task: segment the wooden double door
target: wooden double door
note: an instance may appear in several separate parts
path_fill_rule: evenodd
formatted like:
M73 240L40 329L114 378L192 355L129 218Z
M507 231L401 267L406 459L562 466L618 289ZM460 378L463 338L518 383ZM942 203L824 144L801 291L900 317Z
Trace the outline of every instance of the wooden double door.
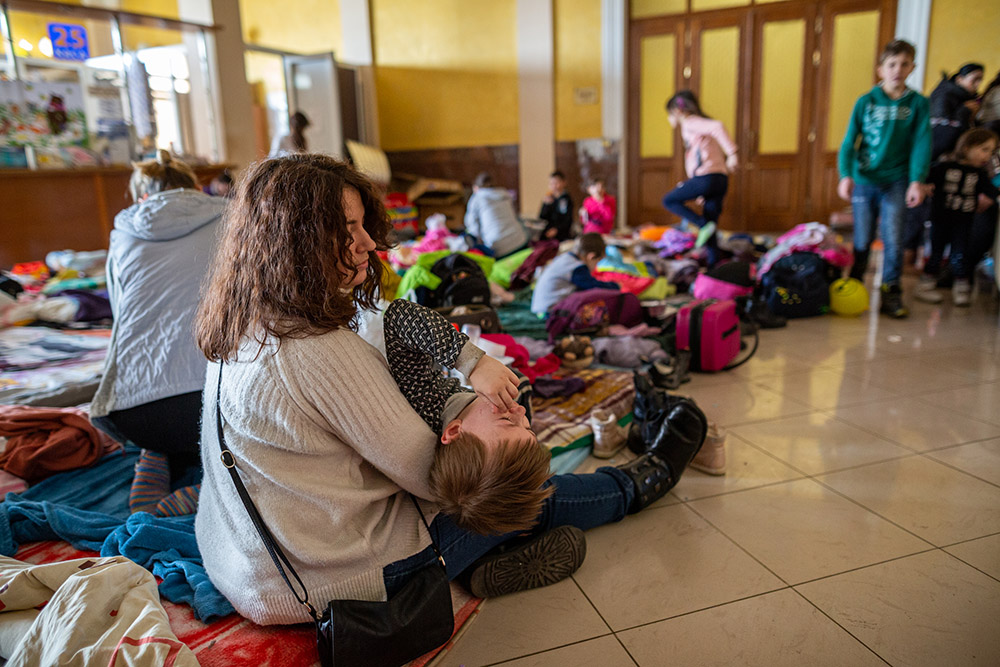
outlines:
M662 196L685 178L681 134L669 126L664 102L675 92L686 88L698 94L704 113L723 122L739 148L740 168L731 176L720 227L731 230L780 231L810 220L826 221L831 212L845 206L836 197L837 153L855 100L876 82L877 55L892 37L895 23L895 0L832 0L825 2L791 1L668 17L647 18L630 21L629 50L628 223L634 225L645 223L670 224L678 220L661 206Z

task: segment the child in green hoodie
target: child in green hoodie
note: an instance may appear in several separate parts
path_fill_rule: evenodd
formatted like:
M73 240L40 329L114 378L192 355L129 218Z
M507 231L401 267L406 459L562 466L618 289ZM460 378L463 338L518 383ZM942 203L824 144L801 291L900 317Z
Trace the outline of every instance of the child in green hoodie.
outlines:
M925 194L923 184L928 172L932 142L928 100L904 83L914 68L915 48L903 40L893 40L882 51L877 72L882 82L857 100L839 154L838 166L841 178L837 190L840 197L851 202L854 216L854 264L850 275L862 280L867 267L869 251L875 237L876 223L884 246L884 258L881 291L881 312L896 318L906 318L909 310L903 305L900 284L902 260L901 240L904 205L911 208L921 204Z

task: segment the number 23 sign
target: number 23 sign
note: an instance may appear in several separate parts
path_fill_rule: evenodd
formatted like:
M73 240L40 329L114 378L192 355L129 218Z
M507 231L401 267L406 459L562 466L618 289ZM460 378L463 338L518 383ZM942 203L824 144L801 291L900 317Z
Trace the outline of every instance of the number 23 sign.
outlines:
M86 29L82 26L71 24L49 23L47 27L53 50L53 55L56 59L78 61L83 61L89 58L89 48Z

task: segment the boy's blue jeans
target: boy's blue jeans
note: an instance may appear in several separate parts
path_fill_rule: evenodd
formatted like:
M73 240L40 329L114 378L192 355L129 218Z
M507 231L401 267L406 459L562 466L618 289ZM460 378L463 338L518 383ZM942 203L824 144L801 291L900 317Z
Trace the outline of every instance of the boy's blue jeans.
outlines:
M591 474L567 474L554 476L545 484L555 486L555 491L545 502L537 524L527 533L513 533L491 536L483 536L463 530L455 525L449 517L443 514L438 514L430 524L430 531L445 560L448 579L454 579L480 558L502 543L526 535L537 535L563 525L571 525L583 530L618 521L624 517L634 498L634 483L629 475L617 468L603 467ZM382 569L388 597L398 592L415 572L437 558L430 546L411 557L390 564Z
M901 275L902 257L902 237L907 181L903 180L887 184L875 185L856 183L851 200L854 220L854 247L856 251L867 252L875 238L877 221L879 234L884 245L884 252L882 284L898 283Z

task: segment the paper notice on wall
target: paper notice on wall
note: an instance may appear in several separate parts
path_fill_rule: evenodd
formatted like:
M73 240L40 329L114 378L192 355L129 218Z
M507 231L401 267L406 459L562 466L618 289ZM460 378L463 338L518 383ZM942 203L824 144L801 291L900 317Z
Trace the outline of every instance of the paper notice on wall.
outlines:
M53 148L71 146L86 146L88 142L82 90L78 83L30 82L0 82L0 146L32 146L40 148Z
M140 139L155 138L156 134L156 126L152 108L152 100L147 71L143 63L138 59L137 54L133 53L128 57L127 78L128 97L130 103L133 126L136 134Z
M30 138L30 124L27 113L27 107L24 96L21 82L0 80L0 147L28 145Z

